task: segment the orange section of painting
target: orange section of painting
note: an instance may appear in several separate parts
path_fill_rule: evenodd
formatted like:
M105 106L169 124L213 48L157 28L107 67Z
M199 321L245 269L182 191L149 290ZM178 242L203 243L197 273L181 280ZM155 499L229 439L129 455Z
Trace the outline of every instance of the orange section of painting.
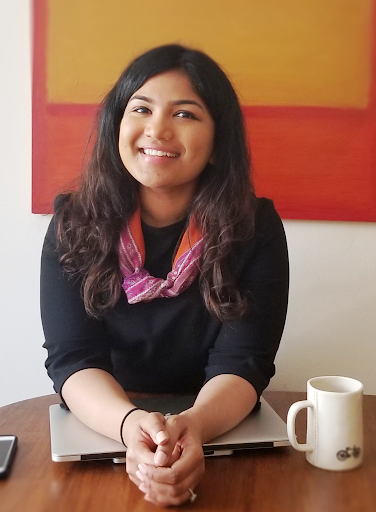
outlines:
M191 0L187 2L143 0L142 4L119 0L70 0L49 0L47 61L48 97L51 103L98 103L130 59L150 48L168 42L182 42L205 51L221 64L231 77L245 105L294 105L362 108L367 105L370 79L370 47L371 29L370 22L371 0Z
M350 51L347 68L341 55L345 55L342 47L331 53L342 66L341 80L335 81L332 74L330 87L316 69L317 74L311 73L311 88L308 79L306 61L299 62L305 70L284 70L272 58L272 53L280 50L274 40L261 39L265 47L260 54L269 63L269 67L247 68L257 79L257 93L252 89L252 101L243 101L248 133L251 145L254 176L257 194L272 197L282 218L334 220L376 221L376 151L374 143L376 133L374 49L369 41L371 19L365 27L365 14L370 8L370 0L357 0L360 9L355 16L353 11L354 24L347 16L345 24L343 16L338 24L341 29L348 27L350 36L355 38L354 22L357 28L363 23L364 32ZM34 10L33 169L33 212L40 213L50 212L54 195L71 186L81 169L84 150L91 128L99 93L96 84L81 84L78 74L75 81L58 89L52 83L53 67L47 63L52 54L47 38L49 22L47 11L48 5L61 6L66 4L53 0L34 0ZM245 67L233 57L237 52L225 45L222 38L221 54L196 43L225 66L227 72L232 65L232 75L243 100L246 96L250 78L244 71ZM102 93L106 90L124 65L124 53L119 52L116 67L113 62L99 80ZM308 5L308 11L324 9L324 0L305 3L289 0L287 7L299 5L299 13ZM334 9L343 10L344 0L326 0L333 21ZM290 64L296 62L309 52L307 48L289 56ZM165 40L142 41L141 51L154 44L169 42ZM141 41L136 41L130 51L136 56ZM154 38L162 38L160 27L154 26ZM287 46L281 49L282 62L286 64ZM78 70L80 57L69 52ZM356 5L354 0L346 0L345 5L354 10ZM348 85L340 84L347 74L352 77ZM280 81L278 87L269 79L270 73ZM124 8L124 3L111 0L110 4ZM86 1L81 0L74 4L80 10ZM105 57L95 55L95 47L92 52L99 63ZM92 9L95 15L98 2L94 0ZM69 74L66 64L63 57L62 68ZM214 31L212 44L220 36ZM114 16L114 32L119 21ZM276 1L268 0L266 4L274 5ZM73 0L69 0L67 4L73 7ZM333 29L333 24L328 24L328 30ZM360 54L364 57L355 62Z

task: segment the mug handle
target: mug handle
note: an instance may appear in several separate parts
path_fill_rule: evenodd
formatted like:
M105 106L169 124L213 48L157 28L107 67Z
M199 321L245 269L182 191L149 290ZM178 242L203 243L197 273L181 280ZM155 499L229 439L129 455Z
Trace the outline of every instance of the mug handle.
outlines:
M287 419L287 432L289 440L293 448L299 451L305 452L308 451L313 451L314 447L309 444L302 444L297 442L295 430L295 421L297 413L304 408L309 408L309 407L313 409L313 404L309 400L300 401L292 404L288 412Z

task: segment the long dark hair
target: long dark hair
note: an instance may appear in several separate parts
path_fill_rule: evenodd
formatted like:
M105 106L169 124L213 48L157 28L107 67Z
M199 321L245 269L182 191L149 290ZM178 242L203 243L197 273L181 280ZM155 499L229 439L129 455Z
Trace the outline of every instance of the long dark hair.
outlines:
M71 194L63 206L56 214L58 242L61 250L61 262L67 271L81 274L83 279L83 298L87 313L98 318L115 305L120 296L122 277L119 268L117 249L121 229L138 205L138 183L126 170L120 157L118 147L119 129L125 108L131 96L150 78L167 71L176 69L184 71L190 79L193 87L205 103L215 123L214 151L211 160L202 172L190 209L202 231L204 239L204 250L200 267L200 289L207 308L220 322L242 316L247 309L247 299L234 273L233 250L236 243L251 237L254 225L255 199L250 177L250 164L242 113L236 94L228 78L218 65L204 53L177 45L165 45L151 50L136 58L121 75L100 106L97 119L95 141L79 190Z

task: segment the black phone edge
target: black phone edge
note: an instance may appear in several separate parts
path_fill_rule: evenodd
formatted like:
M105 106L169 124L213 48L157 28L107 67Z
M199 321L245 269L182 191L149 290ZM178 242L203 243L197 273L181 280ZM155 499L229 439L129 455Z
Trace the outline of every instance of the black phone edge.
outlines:
M1 434L0 437L0 441L2 437L12 437L14 441L13 442L11 448L6 466L3 472L0 469L0 479L4 479L5 478L9 475L10 471L17 448L18 442L18 438L16 435L10 434Z

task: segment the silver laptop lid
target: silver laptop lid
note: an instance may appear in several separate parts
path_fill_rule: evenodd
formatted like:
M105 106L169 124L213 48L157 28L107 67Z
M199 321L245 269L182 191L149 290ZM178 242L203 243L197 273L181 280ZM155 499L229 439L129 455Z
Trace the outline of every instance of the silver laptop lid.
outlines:
M116 462L124 462L126 449L123 445L92 430L81 422L78 418L57 404L50 406L50 420L51 450L52 460L58 462L103 459L112 459ZM216 455L227 455L236 450L283 446L289 445L287 434L286 424L263 398L261 398L261 406L258 411L253 412L235 428L211 441L203 446L205 456ZM149 398L134 400L135 405L150 411L158 411L164 414L170 413L175 414L191 406L194 401L194 396L176 396L172 397Z

